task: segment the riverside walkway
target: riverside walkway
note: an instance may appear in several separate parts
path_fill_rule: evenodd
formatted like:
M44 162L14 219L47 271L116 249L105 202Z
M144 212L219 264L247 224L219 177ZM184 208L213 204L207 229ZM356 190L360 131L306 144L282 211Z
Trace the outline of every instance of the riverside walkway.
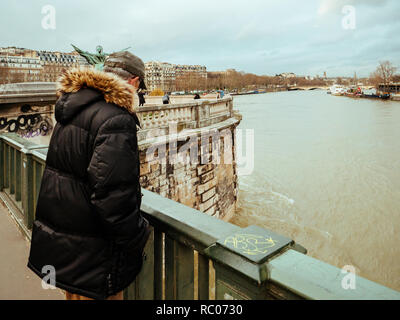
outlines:
M0 300L63 300L64 296L61 290L57 289L53 290L44 290L41 285L41 281L27 266L29 251L29 242L21 233L6 207L0 201L0 255L1 259L0 268Z

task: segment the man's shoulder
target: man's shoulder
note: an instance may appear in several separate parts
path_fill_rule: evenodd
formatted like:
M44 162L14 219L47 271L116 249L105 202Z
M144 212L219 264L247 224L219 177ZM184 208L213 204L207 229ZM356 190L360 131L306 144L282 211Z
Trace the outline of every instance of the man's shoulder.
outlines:
M126 129L127 130L136 129L137 117L133 115L126 110L114 104L102 100L95 103L87 110L90 115L91 119L91 131L97 132L101 128L105 129L122 130Z

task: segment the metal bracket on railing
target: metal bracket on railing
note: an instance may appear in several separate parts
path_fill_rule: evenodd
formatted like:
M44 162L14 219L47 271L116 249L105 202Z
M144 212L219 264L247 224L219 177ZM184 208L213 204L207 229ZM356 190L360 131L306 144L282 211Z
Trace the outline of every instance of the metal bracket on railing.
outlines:
M223 248L223 250L229 250L246 259L253 263L261 264L280 252L288 246L292 245L294 241L270 231L257 226L250 226L235 233L227 236L217 241L215 245L217 247Z
M267 262L289 249L293 249L305 253L306 249L300 245L296 245L293 240L257 226L249 226L225 237L219 240L205 250L206 255L215 262L217 299L225 299L226 295L240 299L256 299L260 298L265 299L268 295L265 283L269 278L269 274Z

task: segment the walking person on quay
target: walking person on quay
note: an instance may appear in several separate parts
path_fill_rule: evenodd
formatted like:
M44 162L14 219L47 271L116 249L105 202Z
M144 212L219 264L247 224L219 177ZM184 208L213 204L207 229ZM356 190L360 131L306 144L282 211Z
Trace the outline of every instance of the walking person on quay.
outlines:
M144 97L145 93L143 90L139 90L138 92L139 102L139 106L143 106L145 103L146 102Z
M168 94L169 93L165 93L165 94L162 98L163 105L164 104L169 104L170 102L170 98Z
M31 245L28 267L40 277L47 277L49 267L54 269L55 286L66 291L66 300L81 300L102 299L119 300L123 298L123 290L133 282L142 268L143 250L150 233L149 223L140 214L141 198L139 156L136 131L139 121L135 113L137 102L136 89L145 87L144 83L145 67L142 60L129 52L124 51L109 55L104 65L104 71L92 69L71 69L63 74L58 82L59 96L55 108L55 117L57 121L50 143L36 210L36 218L33 224Z

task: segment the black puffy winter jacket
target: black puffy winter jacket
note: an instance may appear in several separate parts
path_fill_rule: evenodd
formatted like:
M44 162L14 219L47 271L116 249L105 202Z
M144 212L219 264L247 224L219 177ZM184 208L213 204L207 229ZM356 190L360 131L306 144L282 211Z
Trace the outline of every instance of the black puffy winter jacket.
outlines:
M50 143L36 211L36 217L33 224L31 245L28 267L42 278L47 275L48 270L45 266L53 266L56 273L56 287L95 299L104 299L126 288L135 278L141 269L143 249L149 234L148 223L140 214L141 194L139 179L139 156L136 132L138 121L133 109L134 95L130 86L119 78L111 74L90 69L74 69L65 73L61 78L59 84L59 98L55 107L55 115L57 122Z

